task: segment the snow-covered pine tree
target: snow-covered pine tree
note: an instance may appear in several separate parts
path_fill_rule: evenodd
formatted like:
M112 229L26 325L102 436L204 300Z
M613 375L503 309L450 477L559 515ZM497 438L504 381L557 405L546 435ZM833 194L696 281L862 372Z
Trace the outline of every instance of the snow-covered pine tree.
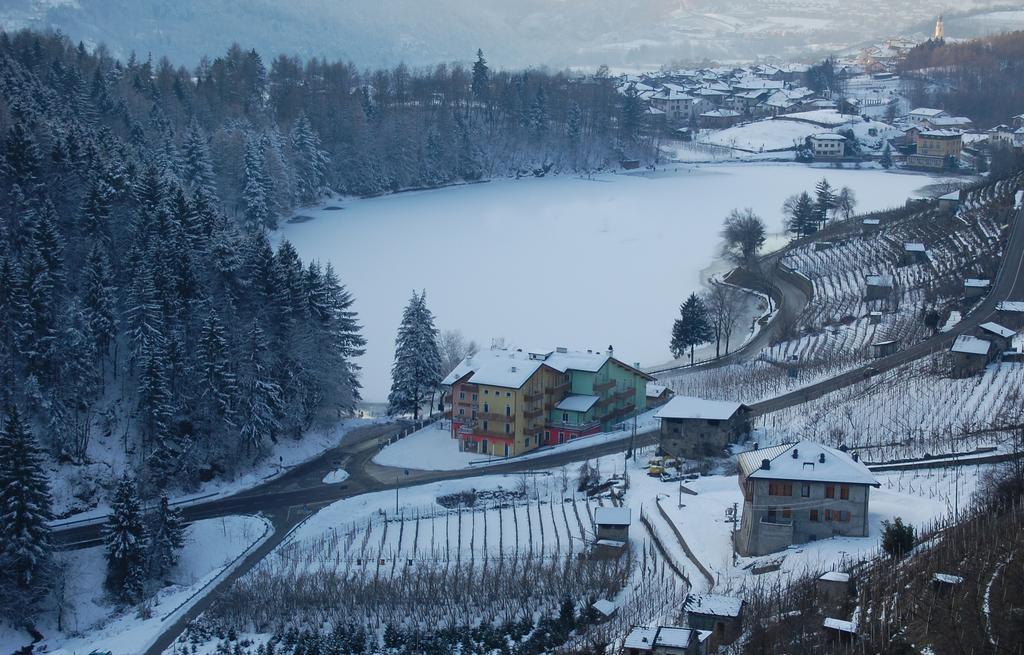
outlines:
M168 497L164 495L160 499L158 506L150 517L147 544L148 576L159 580L178 563L179 554L185 543L183 519L179 510L170 506Z
M0 435L0 573L4 612L21 621L31 620L38 603L48 590L48 573L52 552L48 522L52 517L49 483L42 466L42 455L27 424L23 420L15 407L11 404L7 409L4 428Z
M146 560L145 541L145 532L140 504L137 497L137 486L135 480L125 472L118 483L111 504L111 513L104 528L104 536L107 565L105 586L117 600L127 603L135 603L142 598Z
M674 357L680 358L689 350L691 364L693 360L694 347L699 344L707 342L714 338L714 332L709 320L708 310L701 299L695 293L691 294L680 306L680 318L674 322L670 349Z
M206 137L197 121L193 118L185 135L182 147L183 154L182 171L182 181L191 193L212 199L216 197L216 183L213 166Z
M264 149L264 138L258 134L252 134L247 138L244 162L244 186L242 194L244 210L244 222L246 230L250 232L257 232L265 229L270 219L268 192L266 181Z
M86 237L93 239L107 238L109 229L109 222L111 209L110 196L112 192L106 182L100 176L96 175L90 179L87 194L81 210L82 216L82 230Z
M438 331L434 325L433 315L426 306L424 290L421 294L414 293L405 309L395 342L396 349L392 371L392 385L388 400L390 413L412 413L417 420L422 405L437 388L442 378L441 367L441 358L437 343Z
M826 178L822 178L817 184L815 188L815 214L819 229L824 226L828 219L829 213L836 206L836 195L832 187Z
M230 415L237 390L236 377L230 367L229 350L223 327L215 310L211 308L202 326L197 349L197 373L199 377L199 396L205 407L203 419L209 424L214 425Z
M299 197L300 202L310 203L316 201L319 197L324 184L324 175L329 162L327 153L322 150L320 138L312 126L305 112L299 115L291 132L291 142L297 158L295 166Z
M104 364L117 333L117 327L115 321L115 311L116 301L114 284L105 247L100 243L95 243L87 256L85 267L85 284L83 302L83 310L89 325L91 335L95 340L95 353L101 364Z
M240 364L239 379L239 399L238 416L240 441L239 450L252 455L260 455L267 440L274 441L280 426L278 417L282 401L280 388L271 375L267 361L267 353L268 347L264 333L258 324L254 323L249 335L244 357Z
M471 90L476 100L480 102L487 102L490 94L489 79L489 70L482 49L478 49L477 58L473 65L472 72Z

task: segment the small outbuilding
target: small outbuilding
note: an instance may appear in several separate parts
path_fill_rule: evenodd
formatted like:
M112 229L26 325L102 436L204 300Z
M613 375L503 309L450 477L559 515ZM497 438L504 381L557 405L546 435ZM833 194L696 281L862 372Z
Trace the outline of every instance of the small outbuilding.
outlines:
M938 594L949 594L963 583L963 577L952 574L937 572L932 575L932 588Z
M851 621L829 617L826 617L823 622L823 629L828 635L836 641L847 643L854 641L857 635L857 631L856 624Z
M1012 349L1013 338L1016 336L1017 332L994 322L987 322L980 325L978 331L978 336L989 340L993 342L996 348L996 353L1001 353Z
M648 382L646 386L646 407L649 409L663 405L669 401L675 393L668 387L654 382Z
M594 513L594 520L596 527L596 535L598 540L609 540L621 542L628 541L629 528L631 521L631 510L627 507L598 507Z
M663 452L674 457L692 458L720 454L729 444L737 442L750 432L749 407L739 402L709 400L686 396L675 396L654 415L661 420L660 445Z
M959 335L950 349L953 360L951 374L956 377L969 377L977 374L984 370L985 366L992 360L994 353L993 345L990 341L970 335Z
M865 277L866 288L865 301L887 300L892 294L894 289L894 282L892 276L888 275L869 275Z
M924 244L917 242L904 243L901 261L902 265L907 266L917 264L924 264L929 262L928 252Z
M862 222L862 234L867 235L873 234L879 231L881 223L880 219L864 219Z
M870 346L872 358L879 358L894 354L899 350L899 340L884 340L873 342Z
M952 212L958 208L960 200L961 192L959 191L953 191L938 198L937 202L939 210L943 211Z
M712 633L710 645L713 650L736 641L742 633L745 601L737 597L714 594L689 594L685 602L684 607L689 627L701 630L706 630Z
M835 571L831 571L820 576L816 582L816 590L819 598L833 606L838 606L850 596L850 574Z
M991 284L990 280L973 278L967 278L964 282L964 299L967 300L977 298L985 295L989 291Z

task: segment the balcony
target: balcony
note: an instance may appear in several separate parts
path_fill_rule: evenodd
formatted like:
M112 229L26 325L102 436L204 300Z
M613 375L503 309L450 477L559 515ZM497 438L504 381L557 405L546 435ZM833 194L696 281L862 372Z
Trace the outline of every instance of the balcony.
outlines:
M569 391L569 384L567 383L557 385L553 386L545 387L545 393L551 395L559 396Z
M506 422L511 423L515 421L515 415L508 415L496 413L478 413L477 417L482 420L486 420L491 422L502 423Z
M578 423L557 421L547 422L545 427L555 429L569 430L582 432L599 426L601 424L597 421L585 423Z
M539 417L544 413L543 409L539 408L534 410L526 411L523 413L523 417L528 420L535 419Z
M594 394L597 395L603 394L603 392L612 388L615 386L614 380L609 380L600 384L593 384Z
M524 394L524 401L528 403L537 402L543 398L543 391L534 391L532 392L528 392Z

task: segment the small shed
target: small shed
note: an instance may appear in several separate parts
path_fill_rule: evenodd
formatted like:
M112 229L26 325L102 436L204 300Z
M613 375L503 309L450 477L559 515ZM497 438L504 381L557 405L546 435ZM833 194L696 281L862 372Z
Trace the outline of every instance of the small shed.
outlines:
M851 621L844 620L830 617L826 617L823 622L823 630L836 641L845 642L851 642L855 640L857 635L856 624Z
M943 211L947 211L951 212L956 210L960 201L960 191L954 191L939 197L937 201L938 208Z
M692 628L712 632L711 644L715 648L733 643L743 633L743 616L746 602L736 597L717 594L689 594L684 604L688 625Z
M880 219L864 219L862 222L862 234L867 235L873 234L879 231L881 223Z
M876 325L880 324L882 322L883 312L879 311L871 311L868 315L869 320L869 324Z
M994 343L997 352L1004 352L1012 349L1013 338L1016 336L1017 332L992 321L983 323L979 327L978 336L988 339Z
M646 407L649 409L660 406L668 402L675 393L669 387L649 381L646 386Z
M990 341L970 335L959 335L950 349L953 360L951 374L956 377L969 377L981 372L992 359L994 350Z
M907 265L922 264L928 263L929 259L927 249L923 243L915 242L908 242L903 244L903 252L901 258L901 264L907 266Z
M640 655L653 652L654 646L654 641L658 632L658 627L634 626L624 639L622 653L624 655Z
M819 597L834 606L838 605L847 599L850 593L850 578L849 574L836 571L831 571L820 576L816 582L816 589Z
M935 592L943 595L948 594L963 583L963 577L957 575L937 572L932 575L932 587Z
M606 599L599 599L592 604L591 606L597 613L601 620L606 620L612 617L616 614L618 607L613 601Z
M866 287L865 301L885 300L889 298L893 292L894 286L893 278L889 275L869 275L865 277Z
M997 311L1005 315L1015 315L1024 313L1024 301L1002 301L997 304Z
M991 285L990 280L973 278L967 278L964 282L964 299L972 299L980 297L987 293Z
M894 354L899 350L899 340L884 340L874 342L870 345L872 357L877 358L883 357Z
M596 525L596 535L598 540L608 540L620 542L626 542L628 538L629 527L631 522L631 510L627 507L598 507L594 513L594 521Z

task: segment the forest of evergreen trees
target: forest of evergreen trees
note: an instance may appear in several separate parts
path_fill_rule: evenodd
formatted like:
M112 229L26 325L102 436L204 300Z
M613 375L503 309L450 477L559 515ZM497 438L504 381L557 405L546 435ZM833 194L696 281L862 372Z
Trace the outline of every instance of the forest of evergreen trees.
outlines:
M912 49L900 67L900 74L910 82L908 90L911 102L915 105L941 108L955 115L969 116L979 127L985 128L1009 121L1010 117L1024 113L1024 87L1019 83L1024 77L1024 32L1018 31L962 42L948 42L944 40L928 40Z
M237 47L190 70L133 57L124 63L58 35L26 31L0 34L0 403L18 405L45 452L56 462L86 463L95 435L118 436L146 495L251 465L276 439L299 438L319 417L335 419L351 411L360 397L356 357L364 346L350 294L331 267L303 261L287 241L274 248L267 234L288 211L329 193L369 195L496 176L597 168L620 156L644 156L638 126L619 120L623 105L607 74L581 79L544 72L507 73L490 70L481 51L472 69L443 65L421 73L404 68L359 73L352 64L278 57L267 67L258 53Z

